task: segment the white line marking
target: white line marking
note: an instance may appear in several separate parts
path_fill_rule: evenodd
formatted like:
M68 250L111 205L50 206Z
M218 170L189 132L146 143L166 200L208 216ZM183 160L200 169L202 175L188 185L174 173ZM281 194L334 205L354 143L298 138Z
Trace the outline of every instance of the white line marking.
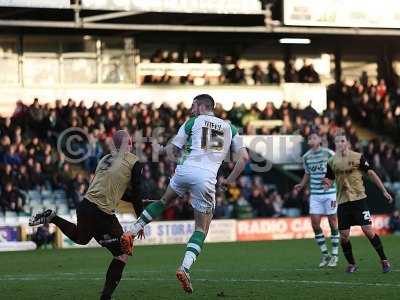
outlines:
M369 283L353 282L331 281L300 280L274 279L234 279L236 278L218 279L194 278L194 282L224 282L257 283L272 283L289 284L287 283L295 284L318 285L350 286L382 287L393 287L398 288L400 287L400 283ZM39 276L28 276L24 277L0 277L0 281L12 281L16 280L25 281L36 281L40 280L53 281L79 281L84 280L88 281L90 280L95 281L104 280L104 277L57 277L53 276L49 277ZM132 278L126 277L121 279L124 281L149 281L149 278ZM175 281L175 279L167 278L151 278L150 281L164 281L166 282Z

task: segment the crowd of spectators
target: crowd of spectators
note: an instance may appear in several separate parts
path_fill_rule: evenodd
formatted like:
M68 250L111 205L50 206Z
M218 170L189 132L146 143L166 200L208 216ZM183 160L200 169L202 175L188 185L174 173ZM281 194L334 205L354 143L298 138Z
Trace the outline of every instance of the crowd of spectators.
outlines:
M400 90L395 88L390 89L383 78L377 84L373 84L368 81L368 77L364 71L359 81L355 81L352 85L341 83L337 84L331 88L332 96L340 107L347 107L349 111L349 115L356 121L363 126L372 129L376 131L390 136L397 141L399 141L400 135Z
M283 82L317 83L320 82L320 78L313 65L304 61L304 65L298 70L295 69L294 65L291 61L285 68L283 76L278 70L274 61L270 61L265 69L259 64L255 64L248 68L241 67L238 57L231 55L227 55L210 59L206 59L200 50L195 50L192 55L185 58L176 51L163 51L159 48L150 58L150 63L217 63L221 65L221 74L214 82L218 84L249 84L253 85L268 84L274 84L278 85ZM158 74L156 75L148 75L143 78L143 83L148 84L165 84L170 83L193 84L195 81L195 76L190 75L184 76L173 76L166 74L162 75ZM206 76L202 76L205 84L209 84L214 81Z
M83 102L77 103L70 99L66 105L57 100L54 106L47 104L42 105L36 98L31 105L27 106L19 102L12 117L0 120L0 151L1 183L0 210L24 211L25 197L22 191L31 190L61 189L66 192L69 206L72 210L80 200L81 201L95 170L96 165L102 156L110 151L109 142L111 136L118 129L126 129L133 135L141 152L147 159L144 163L142 186L143 198L156 199L161 197L175 168L175 163L161 156L158 162L152 162L152 147L150 143L139 143L139 137L152 137L155 127L162 127L165 131L157 140L164 145L176 133L177 129L187 119L188 111L183 105L178 105L176 109L164 104L157 108L152 104L138 103L127 105L94 102L89 108ZM349 135L353 148L364 151L367 158L386 181L400 180L400 148L377 140L364 145L357 139L348 108L337 109L334 102L330 102L328 107L321 116L310 105L302 110L284 101L278 109L271 102L261 109L256 103L249 109L242 105L234 104L230 111L224 111L221 105L216 105L216 115L222 118L231 120L233 124L244 129L244 134L289 134L296 133L307 137L312 126L319 126L324 146L333 147L333 137L338 126L345 127ZM300 194L290 191L285 194L275 186L263 181L262 174L255 174L247 167L235 186L231 186L227 191L217 190L215 214L217 218L295 216L307 213L308 190ZM60 135L64 130L71 127L79 127L87 132L87 141L76 141L73 147L87 154L86 159L78 164L71 164L57 148L57 142ZM189 203L190 199L186 196L183 201L176 201L165 212L164 219L186 219L191 217L192 211ZM265 127L257 128L252 125L252 120L282 120L282 125L271 128ZM233 167L233 163L225 163L221 169L221 175L228 173Z

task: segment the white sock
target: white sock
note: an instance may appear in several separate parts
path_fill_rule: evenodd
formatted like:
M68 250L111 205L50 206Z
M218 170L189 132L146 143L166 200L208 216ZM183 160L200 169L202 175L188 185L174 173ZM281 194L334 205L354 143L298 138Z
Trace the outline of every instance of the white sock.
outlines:
M186 251L185 254L182 264L183 265L181 266L187 270L189 270L194 262L196 261L196 256L193 252L189 251Z
M139 231L141 231L144 227L147 224L144 221L139 218L128 230L129 231L133 233L133 235L137 235Z

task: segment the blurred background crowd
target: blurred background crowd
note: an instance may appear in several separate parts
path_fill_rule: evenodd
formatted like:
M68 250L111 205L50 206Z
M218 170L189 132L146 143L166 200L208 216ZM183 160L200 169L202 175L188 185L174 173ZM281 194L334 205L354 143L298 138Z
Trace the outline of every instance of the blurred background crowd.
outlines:
M113 132L119 129L127 129L137 140L141 137L151 137L155 128L162 127L165 131L158 141L164 145L176 132L178 127L183 124L189 113L182 103L175 110L165 103L158 107L151 104L138 103L132 104L100 104L96 102L89 106L71 99L64 105L58 99L53 103L43 103L36 99L30 105L18 101L13 117L0 119L0 150L1 184L0 211L10 211L29 214L32 207L25 202L29 191L64 191L68 209L74 209L82 199L95 170L97 162L110 150L108 144ZM323 138L323 146L334 149L333 137L338 127L345 127L353 148L362 152L386 183L400 182L400 146L395 142L399 135L400 121L400 108L397 91L389 88L382 79L377 86L360 81L351 86L340 83L328 88L329 101L327 109L320 115L310 105L303 109L293 107L291 103L284 101L280 107L275 107L271 101L264 108L255 103L250 108L235 104L229 111L225 111L220 104L216 105L216 115L231 122L236 126L243 129L243 134L300 134L306 139L312 126L317 126ZM231 186L227 191L217 190L215 218L273 217L306 215L308 211L308 189L300 193L293 191L283 192L277 186L266 181L262 174L255 173L248 167L235 185ZM164 191L175 168L175 163L161 156L159 162L152 162L152 148L150 143L140 143L139 147L147 159L144 163L142 186L143 198L159 199ZM87 154L87 158L78 164L70 164L57 149L57 141L61 133L69 127L78 127L87 132L87 138L75 143L75 149ZM187 219L191 217L192 211L189 197L175 201L165 212L164 219ZM368 140L358 138L356 123L364 126L379 134L385 134L385 140L378 135ZM280 120L280 125L270 127L253 125L256 120ZM220 177L228 173L233 167L233 163L224 163L220 171Z

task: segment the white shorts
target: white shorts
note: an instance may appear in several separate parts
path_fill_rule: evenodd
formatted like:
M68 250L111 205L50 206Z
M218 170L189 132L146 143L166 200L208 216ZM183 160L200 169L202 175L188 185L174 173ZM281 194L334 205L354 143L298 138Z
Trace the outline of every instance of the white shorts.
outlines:
M331 215L336 214L337 210L336 194L332 193L334 194L318 195L310 195L309 208L309 213L311 214L324 215Z
M190 192L191 198L191 204L193 208L199 212L204 213L213 213L215 206L215 194L216 176L207 170L203 169L196 168L185 168L181 167L176 169L174 176L171 179L169 184L172 189L182 198L186 192Z

